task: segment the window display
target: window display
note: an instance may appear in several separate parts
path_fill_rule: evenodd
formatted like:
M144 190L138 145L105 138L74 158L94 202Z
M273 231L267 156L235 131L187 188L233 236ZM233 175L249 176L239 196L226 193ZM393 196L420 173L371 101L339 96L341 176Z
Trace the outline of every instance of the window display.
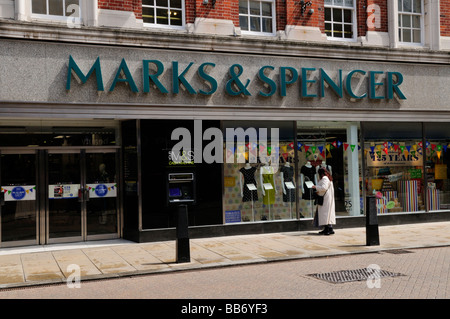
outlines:
M362 208L360 205L360 160L358 142L358 127L351 123L326 122L318 123L308 123L298 122L297 145L297 152L300 195L299 206L300 217L309 218L313 218L316 207L314 203L314 192L310 185L316 185L319 179L317 171L320 167L327 169L333 177L333 181L335 193L336 216L353 216L361 214Z
M296 218L296 191L294 154L293 129L292 122L272 122L224 121L223 128L231 128L236 131L241 128L246 132L260 132L260 129L267 128L268 133L274 128L279 129L279 140L273 141L269 133L267 140L258 135L260 139L256 138L257 142L246 140L242 145L236 141L232 143L224 143L224 187L223 206L225 223L250 222L290 219Z
M450 129L447 123L425 123L425 137L426 159L425 165L426 175L425 174L426 180L427 210L432 211L446 210L450 209L450 181L448 177L448 171L450 159L450 154L448 154L448 147L450 144Z
M370 142L365 144L366 163L367 170L366 187L367 194L375 194L377 198L377 214L401 212L410 212L425 211L423 188L423 153L422 142L418 140L400 141L392 140L390 141L384 141Z

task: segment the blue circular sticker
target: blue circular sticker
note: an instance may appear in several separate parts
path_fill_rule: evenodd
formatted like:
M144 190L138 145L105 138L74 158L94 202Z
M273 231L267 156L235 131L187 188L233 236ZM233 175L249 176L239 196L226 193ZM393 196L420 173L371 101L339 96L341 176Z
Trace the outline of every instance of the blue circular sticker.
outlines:
M25 189L23 187L17 186L12 189L11 194L12 198L16 200L21 200L25 197L26 193Z
M95 194L99 197L104 197L108 193L108 189L106 185L102 184L98 184L95 188Z

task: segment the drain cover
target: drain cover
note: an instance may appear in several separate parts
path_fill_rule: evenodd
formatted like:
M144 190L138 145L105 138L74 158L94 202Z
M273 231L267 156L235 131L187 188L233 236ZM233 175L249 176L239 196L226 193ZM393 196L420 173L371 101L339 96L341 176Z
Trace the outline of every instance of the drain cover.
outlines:
M345 270L325 273L313 274L307 275L309 276L326 281L334 283L341 283L357 281L363 281L365 280L387 277L404 276L399 273L394 273L387 271L378 269L366 268L361 269L351 270Z

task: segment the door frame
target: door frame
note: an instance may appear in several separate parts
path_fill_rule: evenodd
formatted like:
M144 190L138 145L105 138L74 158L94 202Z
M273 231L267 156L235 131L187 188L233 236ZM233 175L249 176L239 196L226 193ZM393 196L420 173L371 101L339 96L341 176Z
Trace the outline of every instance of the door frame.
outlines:
M1 212L2 208L0 205L0 246L1 248L21 246L36 245L39 243L39 232L40 210L39 211L40 203L40 198L39 194L36 194L35 204L36 224L36 240L24 240L3 242L1 239L2 237L2 229L1 225L2 221L2 216ZM35 182L36 186L36 190L39 190L38 186L39 178L39 157L38 153L36 149L18 148L0 148L0 168L2 164L2 155L19 155L26 154L35 156L35 166L36 172L35 176L36 180ZM0 183L2 183L1 168L0 170Z
M43 245L57 243L74 242L94 240L114 239L121 238L122 234L123 207L121 182L122 178L120 146L68 146L64 147L0 147L0 156L4 154L34 154L36 158L36 240L14 241L3 243L1 240L1 226L0 229L0 247L10 247L32 245ZM72 153L80 154L80 184L82 200L81 201L81 235L72 237L49 238L49 228L48 167L48 154L63 154ZM87 235L86 204L87 193L86 192L86 153L115 153L116 176L117 176L116 182L119 187L116 202L116 208L117 212L116 216L117 230L115 233L94 235ZM0 224L1 222L1 213L0 215Z

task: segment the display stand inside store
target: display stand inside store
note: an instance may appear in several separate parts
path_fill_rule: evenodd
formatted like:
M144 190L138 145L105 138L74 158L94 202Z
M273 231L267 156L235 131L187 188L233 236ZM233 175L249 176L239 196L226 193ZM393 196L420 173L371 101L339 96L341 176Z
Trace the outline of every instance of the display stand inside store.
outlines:
M267 220L267 218L271 219L271 207L275 202L276 191L274 183L274 168L267 163L265 165L261 167L260 172L260 176L262 188L263 198L263 203L268 209L268 216L261 216L261 220Z
M294 202L295 204L295 193L294 174L294 170L292 166L291 166L289 162L286 162L284 166L280 169L281 173L280 175L281 183L283 190L283 201L284 203L288 203L289 207L289 212L291 220L292 218L292 206Z

